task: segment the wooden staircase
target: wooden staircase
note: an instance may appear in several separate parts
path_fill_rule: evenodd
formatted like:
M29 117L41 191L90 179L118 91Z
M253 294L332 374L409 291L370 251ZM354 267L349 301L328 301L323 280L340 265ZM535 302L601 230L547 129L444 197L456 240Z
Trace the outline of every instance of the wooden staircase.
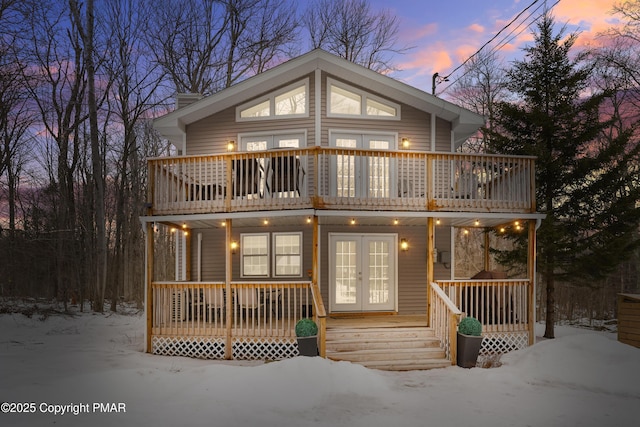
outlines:
M330 359L338 361L348 361L375 369L399 371L432 369L451 366L451 362L445 358L444 350L440 346L440 340L435 337L433 330L425 326L409 323L395 322L380 322L365 324L353 322L328 322L326 333L326 356Z

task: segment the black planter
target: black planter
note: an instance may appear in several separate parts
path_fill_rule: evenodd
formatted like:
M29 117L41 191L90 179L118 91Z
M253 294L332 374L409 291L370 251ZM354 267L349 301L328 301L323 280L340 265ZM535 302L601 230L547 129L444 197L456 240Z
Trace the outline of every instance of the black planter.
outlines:
M302 356L318 356L317 336L311 336L307 337L297 337L297 341L298 345L299 353Z
M476 366L479 353L482 345L483 337L462 334L458 332L457 335L457 365L464 368L471 368Z

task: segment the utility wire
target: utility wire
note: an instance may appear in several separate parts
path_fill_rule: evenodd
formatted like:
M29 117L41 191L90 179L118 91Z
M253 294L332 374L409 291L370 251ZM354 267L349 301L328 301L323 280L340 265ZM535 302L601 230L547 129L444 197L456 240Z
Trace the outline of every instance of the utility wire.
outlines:
M448 78L482 51L486 46L490 44L504 32L508 28L537 3L541 0L535 0L516 15L509 23L504 26L489 40L480 47L480 48L457 67L444 77L441 77L442 81L448 81ZM539 19L539 15L529 24L508 40L507 39L517 30L526 23L529 18L543 6L546 6L546 0L544 0L542 4L538 6L535 10L531 11L527 17L514 29L503 38L491 51L497 51L535 22ZM442 90L443 93L446 90L467 74L465 73ZM556 6L561 0L556 0L550 9Z
M495 46L491 48L489 55L494 52L499 50L518 36L541 18L541 14L534 18L531 22L527 22L536 12L546 4L546 0L544 3L539 5L533 10L514 28L499 41ZM496 39L499 34L512 24L528 9L536 3L535 0L528 8L524 10L488 42L479 49L458 67L446 76L447 80L456 71L462 67L475 56L479 54L481 50L494 40ZM444 92L458 81L468 74L472 70L466 70L464 73L449 83L446 87L441 90L441 93ZM560 0L557 0L552 7L559 3Z
M525 12L529 9L540 0L535 0L523 10L497 33L488 41L484 44L473 54L446 76L443 78L447 78L450 76L456 71L461 68L470 60L478 54L479 54L482 49L488 45L494 40L506 29L514 22Z

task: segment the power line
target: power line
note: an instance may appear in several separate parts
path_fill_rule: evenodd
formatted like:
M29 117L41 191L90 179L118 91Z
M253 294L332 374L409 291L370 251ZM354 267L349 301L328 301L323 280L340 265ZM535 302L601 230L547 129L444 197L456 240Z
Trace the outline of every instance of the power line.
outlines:
M529 13L529 15L523 19L520 23L507 34L493 47L491 49L488 56L492 53L499 50L518 36L524 31L540 19L541 15L539 15L530 22L526 22L542 7L546 5L546 1L542 4L541 4ZM488 42L459 66L446 76L448 78L456 71L466 64L470 60L475 56L479 54L482 49L497 37L500 33L500 32ZM441 92L445 91L469 73L472 70L466 70L465 72L447 85ZM501 31L501 32L515 22L526 10L526 8L506 26ZM557 0L553 7L561 0ZM528 7L529 9L535 2Z
M465 66L468 62L476 56L487 46L495 40L508 28L537 3L541 0L535 0L516 15L509 23L504 26L489 40L457 67L444 77L441 77L441 81L448 81L448 78L461 68ZM532 16L536 11L540 9L543 5L541 4L533 11L514 29L501 40L497 46L491 50L495 51L503 47L507 42L506 40ZM467 73L465 73L450 84L443 90L446 90ZM561 1L557 0L551 7L552 8ZM526 29L530 24L528 26L523 28L516 36ZM435 92L435 83L432 91ZM544 6L546 4L546 0L544 0ZM532 23L536 21L537 17Z

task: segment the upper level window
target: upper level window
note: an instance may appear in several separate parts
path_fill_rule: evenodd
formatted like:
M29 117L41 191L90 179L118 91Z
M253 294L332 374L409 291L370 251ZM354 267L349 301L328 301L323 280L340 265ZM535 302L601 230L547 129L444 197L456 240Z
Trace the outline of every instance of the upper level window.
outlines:
M328 97L329 103L328 116L357 116L371 118L400 119L400 106L390 101L384 100L366 92L328 78L329 95Z
M306 146L306 135L304 130L294 130L290 131L284 131L280 133L273 133L269 134L265 133L248 133L239 135L240 144L242 151L264 151L276 148L300 148Z
M270 94L264 97L239 106L236 110L236 120L240 121L245 120L258 120L280 118L303 117L308 116L308 78L303 81L295 83Z

